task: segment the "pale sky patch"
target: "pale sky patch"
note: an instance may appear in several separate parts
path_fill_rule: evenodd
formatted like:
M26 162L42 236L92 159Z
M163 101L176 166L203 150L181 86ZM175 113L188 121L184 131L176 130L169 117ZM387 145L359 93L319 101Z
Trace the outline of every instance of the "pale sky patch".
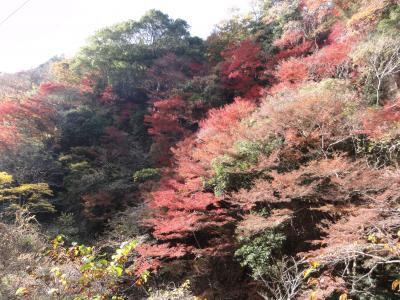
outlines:
M35 67L56 55L62 55L71 56L84 44L87 37L94 33L97 29L130 19L138 20L147 10L154 8L165 12L172 18L180 18L186 20L191 27L191 34L205 38L211 33L215 25L229 16L230 8L235 7L240 9L244 12L249 10L249 0L32 0L0 27L0 72L15 72ZM2 20L26 0L0 0L0 20Z

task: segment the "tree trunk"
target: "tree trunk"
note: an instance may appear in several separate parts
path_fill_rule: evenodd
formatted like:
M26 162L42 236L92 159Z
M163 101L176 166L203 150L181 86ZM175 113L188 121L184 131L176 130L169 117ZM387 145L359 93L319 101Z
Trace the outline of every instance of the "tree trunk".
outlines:
M378 84L376 90L376 104L378 107L379 103L380 97L380 92L382 81L379 77L378 79Z

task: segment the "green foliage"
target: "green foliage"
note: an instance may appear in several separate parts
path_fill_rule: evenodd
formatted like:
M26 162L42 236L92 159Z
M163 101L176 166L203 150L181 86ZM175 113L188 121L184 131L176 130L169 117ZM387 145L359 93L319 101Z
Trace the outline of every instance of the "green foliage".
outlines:
M80 161L82 162L72 163L70 164L69 167L71 171L73 171L77 172L82 171L90 167L89 163L86 161Z
M182 88L182 94L189 95L188 100L191 101L202 101L205 105L213 107L218 107L228 102L228 99L226 99L226 95L224 95L222 87L219 81L219 77L215 74L204 76L198 77L200 76L195 77L191 80L187 81Z
M169 52L181 55L186 55L197 57L202 55L202 40L190 37L188 24L182 19L173 20L167 15L157 10L150 10L138 21L126 21L100 30L89 39L88 45L81 49L80 53L74 58L73 67L79 74L93 73L98 74L98 87L104 87L111 84L118 95L124 98L135 96L141 88L149 70L154 60Z
M13 177L5 172L0 172L0 202L9 203L8 209L13 210L17 210L23 208L27 209L33 213L55 213L56 211L55 207L47 199L53 196L53 192L47 183L24 184L20 185L12 185L13 181Z
M222 60L221 52L229 47L229 46L240 43L240 41L244 40L250 37L251 32L250 20L237 13L234 12L232 16L228 19L222 22L217 27L217 31L209 37L208 37L206 45L207 57L210 62L216 63Z
M127 260L127 256L135 249L137 245L137 241L132 241L130 242L126 242L122 243L120 247L112 257L114 263L122 263L126 261Z
M252 276L256 279L260 279L269 272L268 269L269 265L271 265L274 255L278 255L282 247L285 240L285 236L280 233L275 232L271 230L268 230L255 237L248 237L244 238L240 241L241 245L235 252L235 256L238 260L242 266L250 268L252 272Z
M269 155L272 151L276 149L282 144L282 139L273 137L264 141L250 141L240 140L235 143L234 147L236 151L235 157L237 158L239 168L243 170L247 169L258 162L258 159L261 154L265 155Z
M398 30L400 29L400 6L395 4L389 12L386 18L383 18L378 24L378 30L382 32L383 33L389 33L398 34Z
M94 144L98 141L100 137L103 133L105 125L105 120L100 117L92 110L83 107L79 109L75 110L68 111L63 118L63 122L61 126L61 144L64 149L68 149L72 147L81 146L90 146Z
M58 235L53 239L51 248L47 252L47 256L51 258L56 266L51 269L51 274L57 285L71 294L75 294L77 299L90 299L95 291L91 289L100 283L102 290L98 290L94 299L105 299L111 297L117 297L118 293L116 291L120 280L128 280L131 276L130 280L134 283L134 278L128 269L132 262L130 259L134 250L138 242L134 240L122 243L110 260L105 254L99 254L95 247L89 247L73 243L71 247L65 248L64 236ZM78 279L74 276L63 271L58 262L68 263L80 274ZM143 275L147 278L148 274Z
M220 195L226 193L226 192L237 191L242 188L249 189L254 179L260 176L262 172L248 171L252 166L256 165L261 154L268 155L282 143L281 139L272 138L267 140L267 142L261 141L244 141L246 140L237 141L234 146L235 154L233 155L225 155L221 157L218 157L212 161L212 166L215 174L213 178L206 183L207 187L212 187L216 195Z
M241 188L249 188L254 178L256 178L259 174L257 173L241 171L240 168L241 166L241 162L237 162L233 160L228 156L223 156L213 160L212 164L215 174L213 178L206 183L206 187L211 187L216 195L221 195L227 192L236 191Z
M50 224L46 227L46 234L49 236L55 236L60 235L67 236L65 237L69 240L80 238L78 236L79 231L77 219L73 213L61 212L61 214Z
M153 168L146 168L137 171L134 173L133 178L134 182L138 183L147 181L148 180L156 180L160 178L161 177L161 173L159 169Z

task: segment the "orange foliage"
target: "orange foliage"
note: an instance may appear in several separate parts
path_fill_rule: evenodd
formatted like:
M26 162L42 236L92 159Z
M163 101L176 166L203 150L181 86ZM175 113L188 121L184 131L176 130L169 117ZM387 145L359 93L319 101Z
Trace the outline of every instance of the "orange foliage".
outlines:
M395 137L399 132L397 128L400 123L400 98L395 101L388 103L382 108L376 109L371 109L367 111L364 117L364 130L360 133L365 133L372 137L377 138L381 138L385 136L390 137L390 136Z
M153 157L159 164L164 165L168 163L171 153L169 148L182 137L190 132L182 126L180 122L180 118L184 119L185 111L185 102L179 97L170 98L170 99L154 101L151 115L146 115L144 121L151 126L148 130L149 134L153 136L154 140L153 148L158 148L153 153Z
M361 6L357 13L352 16L348 22L349 26L359 29L366 29L370 25L374 24L379 18L382 13L391 5L395 4L397 2L394 0L361 0Z
M282 81L287 81L291 83L301 82L302 81L307 80L308 76L308 70L307 66L304 62L303 60L297 59L292 59L285 61L280 64L276 76Z
M208 118L200 123L200 130L197 136L197 145L193 152L193 158L201 161L202 164L209 165L212 159L218 156L231 147L236 140L243 133L245 129L242 123L242 120L250 115L255 110L255 105L246 99L236 98L234 103L227 105L220 109L213 109L209 111Z
M223 81L226 87L237 92L242 96L248 97L253 96L257 98L259 94L253 92L249 92L257 83L258 78L260 74L260 70L263 66L262 61L261 46L249 40L244 40L236 47L232 47L222 52L221 54L225 61L220 66L223 77Z
M61 92L65 91L68 87L67 85L63 83L53 82L48 82L40 84L38 91L39 96L43 96L54 93Z
M20 101L16 100L5 100L0 102L0 124L1 128L0 141L0 149L3 150L17 145L23 135L27 138L38 137L43 136L43 132L47 130L50 132L55 128L50 125L52 122L51 117L55 110L45 100L46 92L42 89L38 94ZM50 92L51 89L47 91Z

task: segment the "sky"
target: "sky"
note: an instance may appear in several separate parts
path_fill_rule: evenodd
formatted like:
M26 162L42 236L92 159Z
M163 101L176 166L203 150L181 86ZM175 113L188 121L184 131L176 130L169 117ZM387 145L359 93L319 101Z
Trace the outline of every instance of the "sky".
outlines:
M84 43L87 37L94 33L97 29L130 19L138 20L147 10L155 8L166 13L172 18L180 18L186 20L191 27L191 34L205 38L212 32L214 25L227 18L232 7L238 8L245 12L250 8L250 0L30 0L27 4L0 27L0 72L15 72L35 67L56 55L65 55L70 58ZM0 22L5 19L8 15L27 0L0 0Z

